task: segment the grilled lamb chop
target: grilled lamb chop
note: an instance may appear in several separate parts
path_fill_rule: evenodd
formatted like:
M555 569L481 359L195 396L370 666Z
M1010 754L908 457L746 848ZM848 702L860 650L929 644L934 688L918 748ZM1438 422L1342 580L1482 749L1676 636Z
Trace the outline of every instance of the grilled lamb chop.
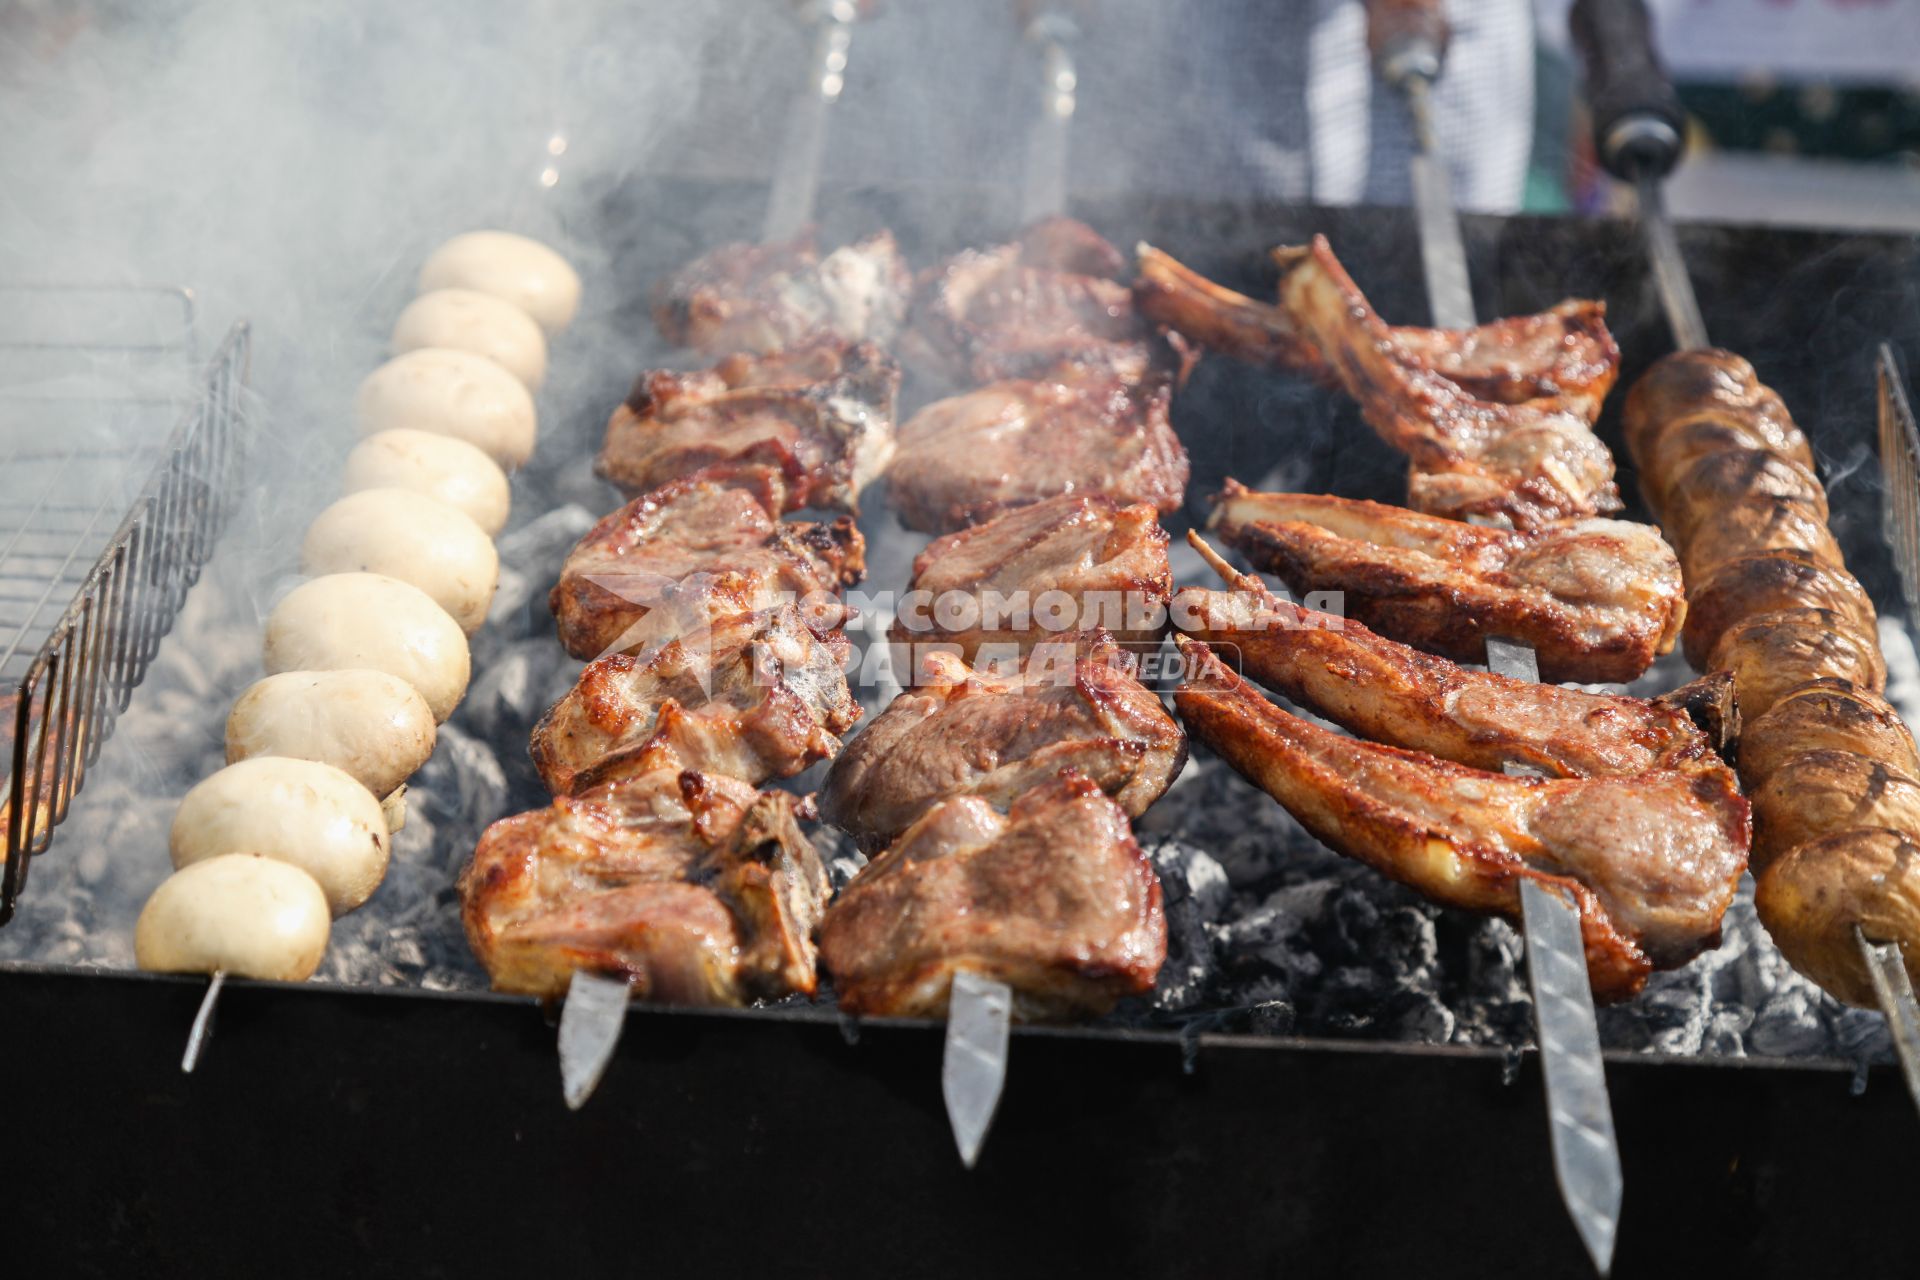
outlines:
M941 800L973 795L1004 809L1017 795L1071 766L1114 797L1128 816L1137 816L1165 791L1185 761L1185 737L1157 697L1127 670L1126 655L1101 631L1036 646L1019 671L1004 676L976 671L947 652L930 652L922 664L919 684L898 696L836 759L823 784L818 801L821 817L848 832L868 851L882 848Z
M1509 404L1476 398L1429 364L1405 355L1320 236L1309 248L1279 250L1281 303L1322 354L1378 434L1410 456L1409 505L1421 511L1464 519L1472 516L1504 520L1520 529L1619 510L1612 456L1591 430L1588 414L1597 397L1545 398Z
M1507 776L1447 762L1419 753L1357 741L1284 712L1231 672L1198 641L1179 640L1191 666L1175 703L1190 729L1330 847L1414 888L1435 902L1518 919L1523 876L1570 892L1579 909L1589 971L1597 1000L1635 995L1653 969L1678 967L1719 942L1721 922L1746 865L1750 833L1749 809L1726 770L1653 770L1628 777L1553 779Z
M628 503L598 522L572 550L549 600L564 646L574 657L591 660L612 652L639 652L721 618L800 601L817 630L829 631L844 619L833 598L840 587L857 582L863 570L864 543L848 516L827 524L780 522L777 514L787 507L786 487L777 473L762 466L717 467L671 482Z
M624 976L638 998L673 1004L732 1005L815 990L813 934L830 889L823 865L795 822L793 796L777 792L759 793L734 779L663 768L617 778L539 810L503 819L487 829L460 881L463 921L471 945L499 990L554 998L564 993L575 969Z
M1591 422L1616 377L1619 352L1604 324L1604 303L1569 299L1538 315L1505 318L1464 331L1398 326L1388 329L1395 361L1432 370L1474 398L1504 405L1551 397ZM1139 274L1134 286L1136 305L1142 315L1203 345L1251 363L1274 365L1335 383L1337 375L1302 326L1281 306L1259 302L1206 279L1161 251L1143 244L1138 249Z
M1255 493L1230 480L1209 522L1259 569L1274 573L1295 590L1341 590L1349 613L1388 636L1462 662L1482 661L1487 635L1526 643L1536 648L1543 680L1601 682L1633 680L1674 644L1686 612L1679 567L1671 550L1651 526L1611 520L1584 520L1526 532L1487 528L1370 502L1317 495Z
M1657 769L1723 769L1712 738L1692 721L1687 708L1698 688L1657 700L1598 694L1467 669L1375 634L1358 622L1309 611L1275 597L1255 575L1237 573L1191 532L1188 537L1235 589L1232 593L1186 588L1175 596L1171 612L1184 633L1236 658L1239 671L1361 737L1491 771L1518 764L1553 776L1626 776Z
M912 277L890 233L884 231L820 257L810 232L784 243L724 245L688 265L660 286L654 313L656 325L669 342L717 356L740 352L774 352L823 338L889 343L903 322Z
M794 774L839 752L839 738L862 714L842 674L848 648L844 635L817 636L794 607L728 617L662 646L643 658L618 653L588 664L574 687L536 726L531 745L533 759L551 793L565 794L590 786L609 769L627 769L630 758L668 744L684 768L731 776L752 785Z
M1024 655L1037 642L1061 638L1064 631L1103 626L1123 643L1156 642L1164 629L1165 604L1172 588L1166 537L1149 505L1122 506L1107 496L1069 494L1023 507L932 542L916 559L907 604L889 634L895 643L957 645L961 658L971 665L984 644L1001 656ZM1072 607L1067 617L1050 610L1068 600Z
M1061 364L1040 376L1004 381L928 405L902 426L889 476L891 496L907 526L930 532L949 532L1008 509L1068 493L1103 493L1124 503L1145 503L1166 514L1180 507L1189 472L1187 456L1167 416L1174 377L1144 345L1119 347Z
M1017 242L990 249L966 251L925 273L917 284L901 351L911 366L953 389L1039 374L1067 359L1097 354L1113 345L1139 342L1147 333L1134 314L1131 288L1117 280L1125 261L1117 249L1084 224L1058 216L1033 225Z
M686 374L657 371L641 375L628 399L613 413L595 470L631 498L710 465L757 462L780 469L787 478L790 507L834 507L856 512L860 491L884 470L891 456L899 369L877 346L826 339L770 356L733 355L709 370Z
M832 975L840 1007L848 1013L944 1017L954 974L971 971L1011 986L1016 1017L1036 1019L1105 1013L1120 996L1150 992L1166 952L1166 927L1158 878L1133 836L1126 814L1093 783L1070 771L1023 792L1005 817L980 797L960 796L935 804L853 880L827 912L821 930L821 958Z

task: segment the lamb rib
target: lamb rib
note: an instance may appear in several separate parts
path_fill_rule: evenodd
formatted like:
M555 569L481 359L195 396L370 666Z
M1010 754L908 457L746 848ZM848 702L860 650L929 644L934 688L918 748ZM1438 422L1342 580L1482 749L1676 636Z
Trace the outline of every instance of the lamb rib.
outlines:
M1655 528L1636 523L1594 518L1526 531L1488 528L1371 502L1318 495L1257 493L1229 480L1208 524L1264 571L1273 572L1294 589L1343 591L1347 613L1386 635L1462 662L1480 661L1489 635L1531 645L1538 653L1541 676L1550 681L1627 682L1643 673L1657 655L1670 651L1686 617L1679 564Z
M1667 698L1653 700L1593 693L1472 670L1385 638L1358 622L1305 609L1275 597L1256 576L1234 571L1195 533L1188 538L1235 590L1226 592L1187 588L1176 595L1171 611L1183 632L1235 657L1241 672L1361 737L1491 771L1515 764L1555 776L1627 776L1655 769L1723 769L1713 737L1694 722L1689 708L1698 698L1725 707L1727 678L1710 676Z
M1726 770L1655 770L1628 777L1554 779L1506 776L1346 737L1278 709L1215 658L1203 643L1179 638L1190 667L1175 702L1190 730L1330 847L1412 887L1441 904L1519 919L1521 879L1532 878L1568 893L1578 906L1595 998L1618 999L1638 993L1653 969L1677 967L1719 942L1721 922L1746 864L1750 835L1749 810Z

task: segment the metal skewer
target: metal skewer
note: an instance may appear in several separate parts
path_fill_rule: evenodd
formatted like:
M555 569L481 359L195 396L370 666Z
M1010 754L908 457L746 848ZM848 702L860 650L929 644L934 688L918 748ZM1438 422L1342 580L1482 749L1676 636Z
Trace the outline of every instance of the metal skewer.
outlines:
M628 981L579 970L572 974L562 1010L558 1035L558 1047L564 1098L569 1109L578 1111L593 1093L609 1065L623 1029L631 994Z
M1704 348L1710 343L1690 278L1662 199L1662 179L1676 167L1684 148L1684 112L1654 50L1649 16L1642 0L1577 0L1570 14L1570 29L1585 61L1598 157L1612 174L1635 184L1641 222L1655 283L1678 350ZM1920 446L1889 349L1882 347L1880 365L1880 455L1888 480L1885 532L1905 582L1920 583L1920 537L1912 527L1914 486L1920 479ZM1920 1007L1903 966L1899 944L1872 944L1856 926L1854 933L1916 1104L1920 1106Z
M1042 103L1029 131L1021 217L1028 224L1065 211L1069 125L1076 108L1077 72L1070 46L1078 37L1078 27L1070 16L1056 8L1042 7L1027 26L1024 37L1039 48L1043 66Z
M1570 1216L1599 1274L1609 1272L1618 1227L1623 1181L1577 908L1567 898L1528 879L1521 880L1522 923L1543 1073L1556 1177ZM1460 223L1436 149L1430 94L1442 70L1448 30L1437 1L1375 0L1369 6L1369 43L1382 78L1404 92L1413 117L1416 146L1410 171L1432 321L1437 327L1459 330L1474 328L1476 319ZM1489 637L1486 643L1490 671L1538 683L1537 658L1532 648Z
M830 111L843 90L854 25L862 14L857 0L806 0L801 7L803 18L814 30L804 87L796 98L779 150L762 234L764 241L786 240L796 235L812 220L829 129Z
M1883 342L1877 356L1879 446L1883 476L1883 535L1892 549L1912 622L1920 629L1920 426L1916 421L1893 348ZM1911 1096L1920 1107L1920 1010L1899 943L1875 944L1855 925L1855 938L1889 1028Z
M954 979L950 993L942 1071L942 1091L950 1125L964 1165L972 1169L983 1146L1005 1085L1013 993L1004 982L973 973L959 973ZM1072 19L1055 7L1042 6L1026 26L1026 37L1041 46L1044 82L1040 108L1030 134L1022 197L1022 218L1030 223L1065 211L1068 129L1074 111L1077 74L1066 44L1078 34Z
M226 975L225 970L215 970L192 1023L179 1068L183 1073L190 1074L194 1071L206 1042L210 1038L214 1016L220 994L223 988Z

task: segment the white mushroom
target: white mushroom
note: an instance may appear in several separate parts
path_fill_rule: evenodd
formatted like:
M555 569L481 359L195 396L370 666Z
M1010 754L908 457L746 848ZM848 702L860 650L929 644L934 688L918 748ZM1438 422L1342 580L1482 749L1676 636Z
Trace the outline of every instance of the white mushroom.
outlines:
M301 981L313 975L324 955L331 926L326 896L312 877L298 867L253 853L232 853L200 861L173 874L154 891L137 919L134 938L137 964L148 971L228 974L259 979Z
M229 764L259 756L276 756L323 762L347 773L377 797L388 797L423 765L434 749L436 733L432 710L419 692L397 675L370 669L294 671L269 676L248 688L236 701L226 722L226 757Z
M321 762L280 757L257 757L226 766L188 791L175 815L168 844L176 869L227 853L255 853L300 867L320 885L334 917L361 906L379 886L389 861L390 837L378 799L347 773Z
M472 443L509 471L523 465L533 452L537 431L537 415L531 394L517 378L490 359L464 350L425 348L394 357L363 380L356 396L356 415L362 435L403 427L452 437Z
M438 289L415 298L402 312L393 331L391 346L395 355L422 348L451 348L469 351L492 360L519 379L530 391L538 389L545 377L547 358L546 340L539 326L525 311L495 296L468 289Z
M483 624L499 580L499 559L491 539L476 523L457 509L428 496L402 489L380 488L349 494L322 512L309 527L302 549L302 569L311 574L373 572L407 582L422 590L451 615L469 636Z
M581 292L580 278L563 257L543 243L517 234L492 229L462 233L445 242L428 258L420 273L418 287L421 293L448 288L462 288L494 295L526 311L550 336L566 329L576 314Z
M343 491L350 493L376 488L396 488L424 494L461 511L490 536L497 535L506 523L510 508L510 485L504 472L483 450L461 439L403 427L365 437L349 454L344 468Z
M428 595L407 583L375 573L343 573L316 578L295 589L270 613L265 630L264 664L269 674L300 670L372 669L393 674L413 686L426 701L436 722L444 722L464 695L471 671L467 641L458 624Z

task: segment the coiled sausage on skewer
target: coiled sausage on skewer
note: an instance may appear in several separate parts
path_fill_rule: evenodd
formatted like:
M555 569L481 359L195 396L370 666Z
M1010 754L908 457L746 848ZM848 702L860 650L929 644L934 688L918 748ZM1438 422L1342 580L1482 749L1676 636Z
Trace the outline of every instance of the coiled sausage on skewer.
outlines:
M1920 982L1920 763L1911 734L1880 695L1886 678L1872 603L1846 569L1826 523L1828 507L1807 443L1778 395L1760 383L1750 363L1729 351L1682 351L1660 361L1631 389L1623 422L1646 497L1679 553L1690 604L1683 639L1688 659L1708 669L1732 671L1745 725L1739 744L1741 778L1753 797L1758 913L1789 962L1844 1002L1871 1006L1876 999L1853 934L1856 927L1873 943L1901 943L1909 973Z

